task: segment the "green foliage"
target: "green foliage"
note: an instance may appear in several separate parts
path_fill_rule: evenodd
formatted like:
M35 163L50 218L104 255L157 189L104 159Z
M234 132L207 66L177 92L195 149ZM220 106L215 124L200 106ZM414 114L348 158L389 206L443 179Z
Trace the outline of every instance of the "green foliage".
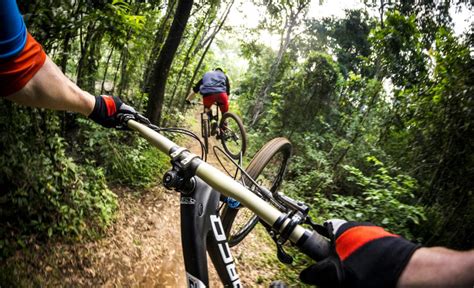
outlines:
M169 166L167 158L156 149L151 149L144 139L126 132L109 130L99 127L88 120L78 120L81 128L73 145L69 146L59 134L60 123L56 114L23 108L4 101L0 107L2 137L0 144L2 151L0 158L0 183L2 190L0 197L0 214L2 221L0 228L0 257L6 256L14 250L26 246L34 239L46 239L57 235L80 238L96 235L112 222L117 206L116 196L107 188L107 182L137 187L147 187L156 182L162 173L164 168ZM71 147L73 158L67 156L67 151Z
M132 15L132 9L130 4L122 0L113 0L112 4L108 4L109 9L113 12L111 19L117 21L115 22L121 24L128 28L133 29L138 32L143 30L145 21L145 16L141 15ZM115 30L117 28L115 24Z
M242 53L249 57L249 67L240 82L237 90L239 105L242 111L245 111L245 117L250 116L252 106L265 80L268 76L267 74L271 66L273 59L276 53L269 48L262 45L257 45L253 42L252 42L241 45ZM281 78L281 73L278 73L278 78Z
M372 156L367 158L371 172L364 173L360 169L345 164L344 168L348 174L347 181L351 184L355 184L351 195L333 194L328 196L323 194L324 189L315 191L310 199L317 209L313 211L315 218L321 221L332 218L349 219L355 221L368 221L386 228L395 233L403 235L406 238L413 240L421 240L416 238L413 232L419 226L426 223L426 213L422 206L416 204L415 194L418 188L417 181L409 176L404 174L396 174L391 171L381 162Z
M266 112L258 123L249 130L251 145L261 147L265 141L277 136L286 136L291 140L295 148L284 191L294 196L313 201L316 207L324 207L319 219L331 216L357 220L370 220L429 245L445 245L450 247L469 248L474 229L472 180L473 154L472 108L473 82L472 32L463 39L456 37L446 24L450 18L428 20L430 15L446 15L445 11L435 11L435 6L424 3L419 6L390 5L383 23L366 17L364 13L354 11L346 13L346 18L306 21L308 30L294 39L283 59L266 105ZM240 83L239 91L241 108L252 105L276 55L258 40L252 40L243 46L243 55L249 59L250 67ZM372 155L385 164L368 165L364 155ZM341 210L337 215L328 215L331 209ZM403 220L399 216L398 209L407 215ZM415 224L426 218L426 225ZM341 73L346 77L332 77ZM396 170L383 167L398 167ZM369 34L368 27L373 28Z
M357 219L367 219L377 224L388 228L396 233L400 234L409 239L413 237L408 228L414 225L420 225L422 221L426 220L422 206L415 206L415 193L418 188L417 181L408 175L400 174L392 176L389 170L375 157L367 157L367 161L372 164L375 170L372 175L368 176L358 169L347 165L343 167L349 172L348 181L356 184L362 191L361 195L363 199L362 204L363 209L358 210L362 215L356 214Z
M382 76L389 77L395 86L410 88L411 86L424 80L427 72L426 65L427 60L423 52L423 46L420 37L420 33L416 24L416 17L413 15L409 17L404 16L396 11L388 14L383 26L378 26L372 32L369 39L372 43L374 51L372 55L374 59L374 65L380 65Z
M369 17L367 12L362 10L346 10L346 14L344 18L337 19L331 18L325 18L321 20L310 19L305 23L308 30L308 34L298 40L298 49L300 53L309 53L313 51L325 51L332 50L343 73L346 77L350 71L368 76L373 75L373 67L369 67L366 62L367 57L369 57L371 52L371 46L368 38L370 30L375 26L373 20Z
M326 117L330 114L335 101L336 95L341 77L339 70L336 64L329 55L316 52L309 54L305 62L299 70L282 79L282 86L281 90L283 101L282 107L278 112L280 120L278 119L282 126L282 130L291 131L309 131L314 125L316 119L321 116ZM271 121L276 120L274 116ZM279 101L276 101L277 106Z
M79 165L71 158L66 155L64 140L58 135L59 129L58 117L52 113L22 108L2 100L0 107L0 129L3 135L0 140L0 145L2 152L0 156L0 185L2 189L0 200L0 257L7 255L14 249L28 245L29 241L34 238L44 239L56 235L82 237L95 234L111 223L117 205L116 197L107 187L103 171L91 166L89 162Z
M336 189L334 181L334 172L331 163L330 155L325 151L324 146L329 142L334 140L329 133L322 135L315 135L309 132L304 134L296 134L292 135L292 141L295 146L295 155L292 159L288 177L289 181L287 189L289 193L298 196L303 196L311 199L314 191L333 191Z
M421 183L419 201L427 207L433 220L429 229L419 229L418 233L430 244L445 245L469 248L469 241L474 221L470 212L473 208L472 197L472 172L469 167L473 167L472 148L468 143L473 142L472 119L473 69L474 61L470 52L469 44L454 36L451 30L445 27L431 27L436 30L435 39L429 51L420 52L422 37L418 32L413 17L404 17L395 13L388 17L385 28L378 29L374 35L385 35L383 39L378 37L375 46L384 49L379 53L382 63L387 63L390 78L398 86L394 86L394 99L390 108L392 117L385 117L385 130L382 131L379 144L398 166L407 171ZM406 31L394 33L397 45L388 46L387 38L394 30ZM406 62L412 63L405 66L409 71L395 67ZM431 207L443 207L437 211Z
M169 167L168 157L155 148L151 147L146 140L142 138L136 133L104 129L88 120L80 121L81 125L81 137L83 137L76 146L76 152L79 152L86 161L93 161L94 165L103 169L107 178L108 182L125 185L132 187L148 187L157 183L165 169Z

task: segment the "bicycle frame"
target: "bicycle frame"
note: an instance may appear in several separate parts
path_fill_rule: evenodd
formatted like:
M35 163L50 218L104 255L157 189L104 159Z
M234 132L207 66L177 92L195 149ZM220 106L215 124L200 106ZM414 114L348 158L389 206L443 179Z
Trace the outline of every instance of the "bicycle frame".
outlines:
M202 113L201 111L201 135L204 139L204 137L210 138L211 136L211 126L210 124L212 120L215 120L218 125L217 129L219 129L219 114L221 114L221 112L219 106L215 104L214 103L211 107L207 108L203 106L204 108ZM209 153L209 145L208 140L205 140L205 147L206 153ZM203 128L205 124L206 128L207 126L207 131L208 135L205 135ZM214 113L214 105L216 108L215 115Z
M188 287L207 287L209 284L206 251L207 251L222 282L225 287L241 287L240 279L237 273L236 268L217 209L219 204L220 194L198 178L195 190L189 195L181 194L181 228L182 244Z
M255 213L259 218L277 231L288 236L289 240L293 243L305 254L318 261L327 257L329 253L329 242L322 236L295 223L283 213L272 206L236 181L202 160L184 148L180 147L164 136L144 125L134 120L128 120L127 124L129 128L137 131L153 145L163 152L167 154L183 168L194 171L195 187L190 194L181 193L181 222L182 244L188 283L188 287L208 287L208 276L206 250L208 251L221 280L225 286L241 287L240 281L217 210L221 194L234 198Z
M204 108L202 113L208 113L208 112L213 116L211 117L215 117L215 119L218 123L220 116L219 118L219 114L222 115L222 113L219 106L218 107L217 102L210 106L212 107L206 108L203 104L203 108ZM210 118L209 120L211 120Z

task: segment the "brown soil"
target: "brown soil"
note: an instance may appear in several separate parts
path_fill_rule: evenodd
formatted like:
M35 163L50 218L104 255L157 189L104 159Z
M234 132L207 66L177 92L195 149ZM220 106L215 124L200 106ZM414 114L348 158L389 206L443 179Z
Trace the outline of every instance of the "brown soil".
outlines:
M70 244L60 243L51 243L47 245L35 246L32 250L19 252L4 263L5 271L9 271L10 275L3 275L0 279L10 279L15 286L82 287L185 287L185 275L180 236L179 197L177 193L165 190L161 185L147 191L138 193L120 187L113 189L119 196L119 209L116 221L100 239L86 242ZM232 250L243 285L268 287L278 270L278 264L275 258L275 249L268 237L261 229L255 229L243 242ZM210 263L210 287L222 287ZM208 162L218 165L214 158L210 158ZM0 287L8 287L9 283L0 283Z

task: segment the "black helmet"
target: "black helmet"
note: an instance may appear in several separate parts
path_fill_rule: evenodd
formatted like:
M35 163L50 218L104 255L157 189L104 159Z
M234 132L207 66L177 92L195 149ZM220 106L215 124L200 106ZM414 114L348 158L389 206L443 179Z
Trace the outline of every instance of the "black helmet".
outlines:
M224 72L222 68L218 67L213 70L215 71L219 71Z

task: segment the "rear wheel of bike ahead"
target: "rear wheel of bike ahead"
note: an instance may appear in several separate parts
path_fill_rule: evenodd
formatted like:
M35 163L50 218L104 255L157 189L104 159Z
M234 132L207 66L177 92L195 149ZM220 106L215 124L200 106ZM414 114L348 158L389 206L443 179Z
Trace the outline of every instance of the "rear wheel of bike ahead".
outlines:
M260 186L264 186L272 192L277 191L281 184L292 152L292 144L285 138L275 138L263 146L256 154L251 161L246 170L249 176L257 182ZM228 238L229 246L234 246L241 242L251 231L258 222L258 217L252 211L241 205L236 206L233 202L233 205L225 204L221 215L224 229ZM256 188L254 184L244 175L241 179L242 184L255 192ZM256 192L262 199L266 198Z
M227 112L223 114L223 115L219 125L221 134L219 135L224 149L233 159L239 160L241 155L245 155L247 143L247 138L244 126L243 126L242 122L238 116L231 112Z

